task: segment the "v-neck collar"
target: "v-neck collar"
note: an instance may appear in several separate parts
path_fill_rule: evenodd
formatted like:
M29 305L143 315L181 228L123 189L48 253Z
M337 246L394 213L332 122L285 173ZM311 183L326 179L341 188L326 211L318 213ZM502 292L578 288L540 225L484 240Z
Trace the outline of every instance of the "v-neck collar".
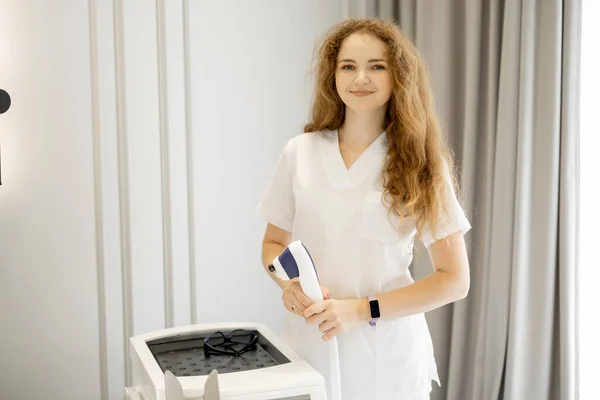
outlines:
M330 182L334 187L351 187L356 185L362 181L374 168L380 168L383 157L387 152L387 138L384 130L358 157L349 168L347 168L340 151L339 142L339 134L337 130L326 132L321 148L322 159Z

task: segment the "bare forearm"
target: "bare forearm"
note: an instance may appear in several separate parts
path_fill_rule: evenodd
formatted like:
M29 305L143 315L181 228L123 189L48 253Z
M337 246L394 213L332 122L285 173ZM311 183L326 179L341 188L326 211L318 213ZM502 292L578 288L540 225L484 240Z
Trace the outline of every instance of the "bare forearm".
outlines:
M273 262L274 258L278 256L284 251L285 247L278 243L272 242L264 242L262 246L262 258L263 266L267 273L280 288L284 289L284 281L280 279L273 272L269 271L268 266Z
M468 291L468 280L462 279L459 276L442 271L438 271L414 283L393 291L382 293L377 295L382 319L388 319L402 317L427 312L450 303L461 299L465 297Z
M466 297L470 284L469 263L462 233L457 232L433 243L428 248L432 263L436 272L416 282L398 289L375 295L379 303L380 319L386 320L421 314ZM371 315L368 298L358 298L338 300L334 299L326 300L310 306L304 311L303 315L309 324L318 324L321 331L325 333L323 339L328 340L336 336L357 323L363 323L371 319Z

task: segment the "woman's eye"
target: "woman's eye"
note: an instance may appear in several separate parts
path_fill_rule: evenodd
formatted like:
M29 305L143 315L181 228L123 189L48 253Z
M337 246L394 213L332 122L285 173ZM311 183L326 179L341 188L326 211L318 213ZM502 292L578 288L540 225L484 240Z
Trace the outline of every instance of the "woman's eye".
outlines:
M340 68L343 70L353 70L356 68L352 65L345 65ZM386 68L382 65L374 65L372 68L375 70L383 70Z

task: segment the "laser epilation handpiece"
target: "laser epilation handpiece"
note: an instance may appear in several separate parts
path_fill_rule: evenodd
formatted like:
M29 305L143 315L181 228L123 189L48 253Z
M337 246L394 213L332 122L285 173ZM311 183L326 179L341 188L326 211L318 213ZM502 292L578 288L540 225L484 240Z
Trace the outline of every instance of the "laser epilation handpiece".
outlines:
M289 280L297 278L304 293L315 303L323 300L323 296L313 260L309 252L299 239L289 244L279 256L275 258L269 268L270 271L275 273L281 280ZM331 387L332 400L341 400L341 383L339 365L339 356L337 340L335 337L328 341L328 351L329 351Z

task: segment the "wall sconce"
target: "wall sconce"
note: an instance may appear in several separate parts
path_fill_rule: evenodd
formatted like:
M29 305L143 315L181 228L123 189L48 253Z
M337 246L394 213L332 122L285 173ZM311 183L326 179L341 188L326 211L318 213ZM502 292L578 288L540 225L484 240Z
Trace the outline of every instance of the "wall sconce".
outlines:
M11 99L8 93L0 88L0 114L2 114L6 112L10 107L11 103ZM0 160L0 185L2 185L1 176L1 157Z

